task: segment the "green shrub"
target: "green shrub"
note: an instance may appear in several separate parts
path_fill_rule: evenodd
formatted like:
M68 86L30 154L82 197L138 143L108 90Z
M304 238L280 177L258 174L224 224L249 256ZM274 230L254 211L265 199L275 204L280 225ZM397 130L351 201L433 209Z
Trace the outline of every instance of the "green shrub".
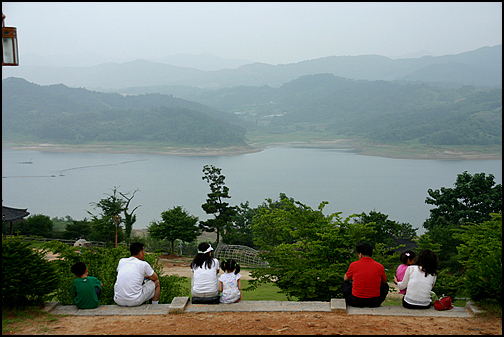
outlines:
M456 296L457 297L465 296L464 291L464 279L463 275L461 275L450 273L448 268L437 271L437 278L433 290L439 298L443 295L451 296L453 300Z
M40 304L44 302L49 294L53 292L57 287L57 273L50 262L44 259L44 253L38 251L30 248L30 242L23 242L21 237L6 237L2 236L2 305L8 307L24 306L30 304Z
M466 271L466 287L471 298L476 301L479 301L483 299L494 299L502 304L502 257L501 252L497 251L492 253L483 260L481 260L479 265L472 269Z
M461 264L466 268L465 275L465 286L471 298L476 301L484 299L497 299L501 304L502 296L502 213L491 213L492 220L477 224L467 224L461 225L461 230L455 236L463 242L458 247L458 258Z
M94 247L91 249L83 248L81 253L76 252L74 248L57 241L52 241L43 245L48 249L60 255L61 259L52 261L58 271L59 277L58 288L56 294L58 301L63 305L72 305L74 296L72 292L73 281L75 277L70 270L71 266L76 262L81 261L85 263L89 271L88 275L96 277L103 283L102 292L100 298L100 305L106 305L115 304L113 299L114 295L114 286L117 274L116 270L118 263L121 258L130 257L130 253L128 248L124 246L120 246L117 248L102 248ZM167 276L163 275L162 266L156 254L146 254L145 259L152 267L160 278L161 292L160 303L170 303L174 296L186 296L186 292L181 286L182 279L177 276Z

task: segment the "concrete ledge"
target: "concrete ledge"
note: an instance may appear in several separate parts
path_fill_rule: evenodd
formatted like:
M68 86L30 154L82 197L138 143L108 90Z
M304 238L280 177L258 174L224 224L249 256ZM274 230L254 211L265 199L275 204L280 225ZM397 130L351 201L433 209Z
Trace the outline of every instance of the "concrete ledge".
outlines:
M440 311L437 310L432 307L428 309L407 309L402 306L382 306L374 308L360 308L348 306L347 309L347 313L350 315L370 315L393 316L402 316L425 317L472 317L468 311L461 307L453 307L453 309Z
M480 315L486 312L485 310L481 309L478 305L471 301L467 301L466 306L465 308L475 317Z
M47 312L51 312L56 308L58 307L60 303L58 302L45 302L42 311Z
M347 307L346 304L345 299L336 298L332 298L330 303L331 307L331 311L341 310L346 311Z
M344 311L350 315L372 315L395 316L432 317L473 317L482 312L475 304L468 303L466 309L459 307L443 311L438 311L433 308L420 310L408 309L401 306L383 306L376 308L361 308L346 306L345 299L332 299L328 302L261 301L241 301L237 303L212 305L206 304L191 304L188 297L175 297L170 304L145 304L135 307L126 307L115 305L100 305L94 309L79 309L74 305L61 306L58 302L50 302L45 305L45 311L60 315L87 316L107 316L158 315L190 313L233 312L329 312Z
M189 302L189 297L175 297L169 306L168 313L171 314L179 314L184 312L186 307Z
M331 310L329 302L305 302L283 301L243 301L243 300L237 303L211 305L207 304L189 304L186 308L185 313L217 312L304 312L308 311L317 312L330 312Z

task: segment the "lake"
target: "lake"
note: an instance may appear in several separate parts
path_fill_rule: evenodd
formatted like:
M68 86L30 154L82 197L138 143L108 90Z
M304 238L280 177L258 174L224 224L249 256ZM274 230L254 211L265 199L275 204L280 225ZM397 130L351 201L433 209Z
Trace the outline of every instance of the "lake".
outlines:
M32 214L44 214L54 218L68 215L77 220L90 217L87 211L97 214L100 209L94 209L91 203L107 197L115 185L122 193L137 191L129 209L141 205L135 212L137 219L133 229L146 228L152 220L160 221L162 212L175 206L182 206L191 214L204 221L210 217L200 208L210 190L203 178L203 165L212 165L221 168L231 197L230 204L235 205L248 201L253 208L270 198L276 201L281 193L315 209L323 200L330 203L323 209L326 215L340 211L344 217L356 213L375 211L387 214L390 220L409 223L423 233L422 223L429 217L430 205L425 204L428 188L453 187L458 174L467 171L472 174L482 172L494 175L497 183L502 183L502 160L430 160L396 159L360 155L350 150L302 148L275 145L260 152L231 156L174 156L143 154L66 153L36 151L2 150L2 204L9 207L26 208Z

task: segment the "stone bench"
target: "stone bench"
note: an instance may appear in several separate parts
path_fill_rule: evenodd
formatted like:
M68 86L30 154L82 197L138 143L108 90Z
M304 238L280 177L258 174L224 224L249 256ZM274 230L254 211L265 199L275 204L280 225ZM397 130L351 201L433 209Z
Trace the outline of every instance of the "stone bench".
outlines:
M45 304L44 310L55 314L82 316L127 315L157 315L210 312L327 312L344 311L351 315L372 315L395 316L434 317L471 317L483 313L473 302L467 301L466 308L456 307L450 310L438 311L433 308L420 310L407 309L401 306L382 306L375 308L359 308L347 306L344 299L332 299L328 302L262 301L242 301L230 304L191 304L189 297L175 297L170 304L145 304L135 307L126 307L115 305L101 305L94 309L79 309L74 305L60 306L58 302L49 302Z

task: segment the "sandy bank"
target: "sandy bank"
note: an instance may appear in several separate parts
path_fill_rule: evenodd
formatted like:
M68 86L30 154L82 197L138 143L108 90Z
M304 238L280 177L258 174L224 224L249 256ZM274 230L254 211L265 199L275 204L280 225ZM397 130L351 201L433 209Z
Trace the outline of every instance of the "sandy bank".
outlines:
M459 150L440 146L434 147L409 147L368 143L356 142L346 139L340 139L331 141L319 141L274 143L268 144L251 144L250 146L212 147L151 147L135 145L102 144L84 145L73 145L42 143L38 144L2 144L3 149L76 153L86 153L145 154L191 156L232 156L258 152L268 147L279 146L326 149L343 149L353 151L361 155L375 156L402 159L424 159L447 160L502 160L502 147L482 148L477 150Z

